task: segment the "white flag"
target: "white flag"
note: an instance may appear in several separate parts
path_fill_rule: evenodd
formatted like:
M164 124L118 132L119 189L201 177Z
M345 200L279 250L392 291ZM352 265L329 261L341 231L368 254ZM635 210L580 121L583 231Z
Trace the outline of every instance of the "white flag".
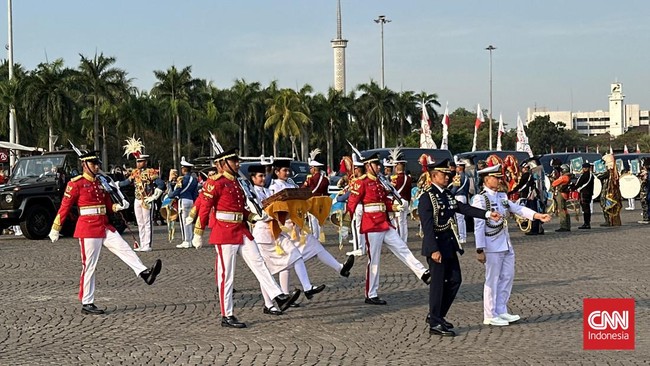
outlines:
M533 157L533 153L530 147L527 136L525 132L524 126L519 114L518 113L517 120L517 138L516 151L524 151L528 153L530 157Z
M424 148L437 149L437 147L431 136L431 121L427 112L425 104L423 100L422 105L421 127L420 140L420 148Z
M442 136L441 149L443 149L447 150L448 148L448 129L450 122L449 117L448 106L448 102L447 102L442 120Z
M497 142L496 147L497 151L502 151L502 136L504 132L505 134L505 129L503 123L502 115L500 113L499 117L499 121L497 138Z

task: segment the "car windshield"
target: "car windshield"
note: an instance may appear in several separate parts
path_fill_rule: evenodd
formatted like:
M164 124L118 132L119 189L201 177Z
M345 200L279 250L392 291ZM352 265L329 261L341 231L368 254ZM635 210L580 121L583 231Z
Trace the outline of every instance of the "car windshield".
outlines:
M13 170L11 178L11 182L15 182L23 180L26 178L35 178L51 176L54 177L61 166L63 166L64 160L64 156L42 156L40 157L19 159Z

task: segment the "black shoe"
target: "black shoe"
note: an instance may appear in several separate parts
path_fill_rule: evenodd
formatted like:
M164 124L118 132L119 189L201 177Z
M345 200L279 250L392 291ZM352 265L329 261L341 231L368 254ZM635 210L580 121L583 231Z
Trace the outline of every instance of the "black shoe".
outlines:
M386 301L381 299L378 297L374 297L370 298L366 298L365 301L366 304L379 305L387 305L387 303Z
M152 285L155 281L157 276L160 272L162 267L162 263L160 259L157 259L153 266L146 270L140 273L140 277L149 285Z
M526 232L525 235L529 236L533 236L538 235L538 233L532 232Z
M340 272L340 275L344 277L349 277L350 273L350 269L352 268L354 264L355 257L354 255L350 255L345 262Z
M455 328L453 327L455 326L451 323L447 321L443 318L443 324L446 328L451 329ZM430 314L427 314L426 319L426 324L430 324Z
M560 228L558 229L556 229L555 232L570 232L570 229Z
M264 314L275 315L281 315L284 313L273 305L271 308L264 306L263 312Z
M238 321L238 319L234 316L229 316L227 317L222 317L221 324L222 327L241 328L245 328L247 327L245 323Z
M426 285L430 285L431 283L431 278L430 271L428 270L426 270L421 277L421 279Z
M313 296L318 293L322 292L326 287L326 285L322 284L322 285L315 287L311 286L313 287L309 290L304 291L305 297L308 299L312 299Z
M274 299L278 307L281 311L284 311L296 301L299 297L301 293L301 290L297 289L293 291L287 295L288 294L283 294L279 295Z
M455 332L447 328L444 324L438 324L434 326L430 326L429 331L430 335L431 334L442 336L447 336L452 337L457 336Z
M106 313L102 310L98 308L93 304L86 304L82 306L81 312L84 314L96 315L100 315Z
M301 303L293 302L295 303L293 303L288 307L296 308L301 307Z
M591 226L589 225L583 224L585 225L583 225L577 228L580 229L591 229Z

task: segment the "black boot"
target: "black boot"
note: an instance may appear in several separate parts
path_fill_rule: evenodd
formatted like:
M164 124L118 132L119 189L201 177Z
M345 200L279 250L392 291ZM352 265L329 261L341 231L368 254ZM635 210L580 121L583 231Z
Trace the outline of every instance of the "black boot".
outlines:
M234 316L229 316L227 317L222 317L221 325L222 327L241 328L245 328L247 327L245 323L238 321L238 319Z

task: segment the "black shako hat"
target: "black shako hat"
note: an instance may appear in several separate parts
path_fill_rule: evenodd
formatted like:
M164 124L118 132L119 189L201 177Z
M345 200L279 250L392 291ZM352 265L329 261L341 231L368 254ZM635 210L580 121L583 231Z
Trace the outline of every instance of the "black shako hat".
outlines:
M266 173L266 166L260 165L250 165L248 168L248 172L249 174L262 173Z
M275 159L273 163L273 167L278 168L291 168L291 160L285 159Z
M86 162L86 161L91 162L95 164L100 164L102 163L100 158L99 157L100 152L98 151L88 151L79 156L79 160Z
M379 155L378 153L374 153L366 158L363 158L362 161L365 164L375 162L379 163Z
M214 159L217 161L228 160L239 160L239 155L238 157L239 150L236 148L234 148L223 152L216 155Z

